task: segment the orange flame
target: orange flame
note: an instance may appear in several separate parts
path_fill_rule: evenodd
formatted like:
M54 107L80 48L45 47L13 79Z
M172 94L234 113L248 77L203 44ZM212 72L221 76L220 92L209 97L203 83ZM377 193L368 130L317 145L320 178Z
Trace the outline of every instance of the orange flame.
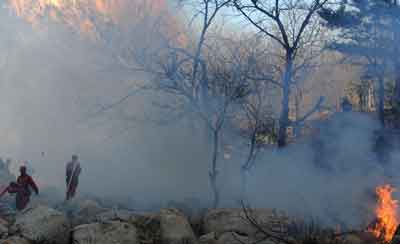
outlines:
M398 201L393 199L392 194L396 189L389 185L384 185L376 188L376 193L378 197L378 203L375 212L377 221L375 225L371 228L369 230L373 235L384 240L384 241L389 242L393 237L395 233L396 229L399 224L398 215Z

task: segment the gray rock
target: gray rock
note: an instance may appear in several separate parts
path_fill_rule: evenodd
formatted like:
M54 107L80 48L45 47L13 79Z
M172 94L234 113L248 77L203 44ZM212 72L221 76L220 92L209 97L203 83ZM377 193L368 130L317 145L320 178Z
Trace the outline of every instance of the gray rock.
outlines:
M160 216L161 215L152 213L143 212L141 213L136 213L133 224L137 227L138 232L138 236L140 243L160 243L162 242L161 233L161 229Z
M200 236L199 240L199 244L218 244L218 238L215 232L213 232Z
M81 225L76 227L73 231L73 243L86 244L110 244L114 243L123 244L138 244L137 231L134 225L118 221L112 221L107 223L97 223Z
M63 244L69 243L69 238L70 226L66 216L62 213L56 210L43 206L37 206L39 207L31 208L27 209L17 215L16 220L14 224L11 228L12 233L18 233L25 238L31 241L36 242Z
M118 221L128 222L131 223L135 223L137 220L137 216L134 212L126 210L117 210L113 209L105 212L100 213L95 216L95 221L98 222Z
M9 232L9 225L8 221L4 220L5 219L0 218L0 238L7 237Z
M176 209L164 209L160 211L161 225L161 235L163 243L168 244L173 244L192 243L197 243L197 240L190 224L185 215L180 211Z
M253 236L259 231L252 225L251 225L247 219L246 214L242 209L212 209L207 212L204 217L203 222L203 226L205 233L215 232L218 236L226 232L233 232L249 236ZM270 209L256 209L246 213L250 216L255 219L259 226L268 230L279 232L285 232L288 225L289 220L284 214Z
M65 211L71 220L71 226L75 226L92 223L93 222L97 222L98 219L97 219L99 215L108 211L110 211L109 210L103 207L98 203L96 201L90 200L73 200L66 202L62 207L63 211Z
M13 236L15 237L6 238L8 239L0 240L0 243L2 244L31 244L33 243L28 240L21 237Z
M251 239L250 238L246 236L238 235L237 233L231 232L225 232L225 233L221 235L218 239L217 243L220 244L233 244L252 243Z
M275 242L270 241L272 240L267 240L259 241L253 238L246 236L240 235L234 232L226 232L217 237L216 233L211 233L201 236L199 240L200 244L250 244L254 243L263 244L278 244Z

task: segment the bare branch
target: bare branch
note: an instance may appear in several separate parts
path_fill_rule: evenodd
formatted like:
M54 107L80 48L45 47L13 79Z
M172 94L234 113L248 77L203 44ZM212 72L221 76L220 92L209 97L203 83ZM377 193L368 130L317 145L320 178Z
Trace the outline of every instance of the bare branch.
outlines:
M299 124L303 122L318 110L322 105L325 99L321 96L318 101L310 111L306 113L303 117L293 122L293 124Z

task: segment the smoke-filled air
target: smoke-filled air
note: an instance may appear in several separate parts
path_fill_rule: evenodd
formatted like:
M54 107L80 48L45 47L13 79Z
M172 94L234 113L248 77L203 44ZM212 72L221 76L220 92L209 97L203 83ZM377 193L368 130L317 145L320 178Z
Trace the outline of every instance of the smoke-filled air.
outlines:
M395 0L83 0L3 0L0 4L0 243L25 244L109 243L222 244L397 244L400 240L400 218L398 206L400 178L400 4Z

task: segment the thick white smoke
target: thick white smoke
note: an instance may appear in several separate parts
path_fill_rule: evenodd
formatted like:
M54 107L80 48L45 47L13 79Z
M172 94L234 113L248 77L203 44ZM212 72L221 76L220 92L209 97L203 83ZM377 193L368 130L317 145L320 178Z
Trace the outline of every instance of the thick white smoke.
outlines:
M112 51L75 35L62 25L49 23L49 28L44 31L37 31L24 21L9 14L4 8L0 18L1 31L0 44L2 54L0 72L0 156L13 158L17 165L23 160L29 160L35 169L41 185L55 187L63 193L65 164L74 153L79 155L83 169L80 191L103 197L112 197L129 201L133 207L160 205L169 200L182 200L186 198L199 198L201 203L207 204L211 197L208 181L208 171L211 155L204 139L204 130L197 128L186 118L164 126L158 126L146 119L162 119L163 114L152 106L152 101L159 99L162 103L168 100L155 96L134 96L110 110L99 113L95 113L126 95L134 85L142 83L147 76L122 67ZM282 151L263 151L249 177L249 201L255 207L271 207L288 211L294 214L314 216L329 224L362 225L371 210L369 194L375 187L385 181L384 169L371 152L371 139L377 126L375 120L359 114L352 114L347 117L337 118L328 127L326 136L321 139L328 146L329 164L332 168L328 171L317 167L314 162L314 151L308 142L296 144ZM237 206L241 190L239 168L242 159L233 158L229 160L221 160L219 169L221 176L217 181L221 186L222 202L224 206ZM246 145L244 141L236 141L241 145Z

